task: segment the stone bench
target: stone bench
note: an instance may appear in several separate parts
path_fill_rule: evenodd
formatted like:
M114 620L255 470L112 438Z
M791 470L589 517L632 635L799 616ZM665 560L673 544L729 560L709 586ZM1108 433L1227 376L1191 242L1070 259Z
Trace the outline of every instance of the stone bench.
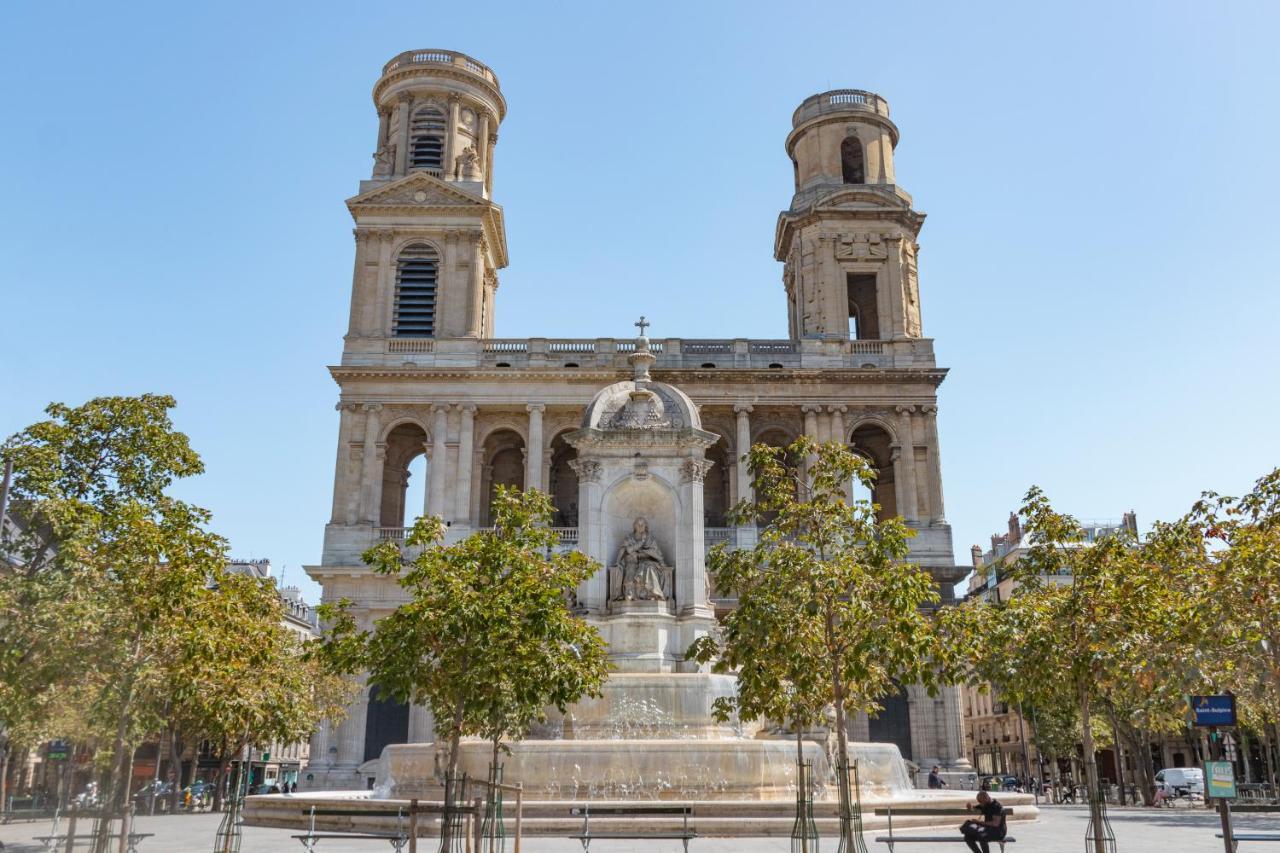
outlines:
M634 840L663 839L681 840L686 853L689 841L697 837L697 833L688 823L694 811L689 805L646 805L599 807L586 806L570 808L570 816L584 818L581 832L567 836L580 841L585 852L593 839L613 840L617 839ZM679 830L641 830L593 832L590 826L590 817L619 818L659 816L678 816L683 820Z
M886 843L891 853L897 844L928 843L965 843L966 839L960 834L941 836L894 836L893 823L893 815L906 816L973 817L975 813L968 809L891 808L879 808L874 810L875 816L884 816L888 818L888 835L875 837L876 843ZM1017 842L1014 837L1006 835L1003 839L990 839L987 844L998 845L1002 852L1006 844ZM1002 814L1006 817L1013 815L1014 810L1006 807L1002 809Z

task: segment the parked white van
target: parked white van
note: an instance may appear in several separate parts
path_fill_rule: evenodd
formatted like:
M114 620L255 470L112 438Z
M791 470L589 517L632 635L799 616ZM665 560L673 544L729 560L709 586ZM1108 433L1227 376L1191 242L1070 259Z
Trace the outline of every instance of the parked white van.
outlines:
M1156 788L1163 791L1167 796L1173 797L1183 793L1193 793L1203 796L1205 787L1203 771L1199 768L1183 767L1185 768L1168 768L1160 770L1155 777Z

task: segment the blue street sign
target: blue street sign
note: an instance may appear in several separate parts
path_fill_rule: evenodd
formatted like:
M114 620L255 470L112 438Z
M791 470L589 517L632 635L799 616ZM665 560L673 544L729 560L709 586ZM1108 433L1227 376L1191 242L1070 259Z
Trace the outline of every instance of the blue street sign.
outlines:
M1191 696L1189 699L1194 725L1200 727L1232 727L1236 725L1236 712L1234 696L1228 695L1213 695L1209 696Z

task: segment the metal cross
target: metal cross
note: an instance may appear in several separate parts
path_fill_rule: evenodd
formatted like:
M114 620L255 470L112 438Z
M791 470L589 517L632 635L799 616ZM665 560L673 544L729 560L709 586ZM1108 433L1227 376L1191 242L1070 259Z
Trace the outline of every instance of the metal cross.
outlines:
M645 335L645 329L651 325L642 314L640 318L634 325L639 328L641 337Z

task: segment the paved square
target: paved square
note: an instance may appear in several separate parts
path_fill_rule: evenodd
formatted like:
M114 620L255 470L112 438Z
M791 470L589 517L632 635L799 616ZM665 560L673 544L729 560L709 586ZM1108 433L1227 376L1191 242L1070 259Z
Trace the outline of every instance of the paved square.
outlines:
M1223 851L1222 841L1213 837L1219 826L1216 813L1131 809L1115 809L1110 814L1120 853L1171 853ZM1083 835L1088 813L1081 807L1048 807L1038 823L1015 826L1012 832L1018 840L1009 853L1084 853ZM139 830L157 834L140 847L140 853L211 853L220 815L139 818ZM691 842L691 853L789 853L790 843L788 838L727 839L705 838ZM303 850L300 844L289 836L295 831L246 827L240 853L286 853ZM48 832L48 821L0 826L4 853L34 853L43 849L31 837ZM649 842L593 842L591 850L600 853L679 853L679 842ZM523 845L524 853L569 853L581 849L577 842L562 838L530 838ZM324 853L373 853L392 849L384 842L349 842L325 841L317 848ZM1238 815L1237 828L1280 833L1280 815ZM921 853L935 850L966 851L962 845L917 845ZM835 841L824 837L819 852L835 853ZM875 844L868 833L868 849L884 851L886 846ZM1266 853L1270 845L1258 844L1245 847ZM433 853L433 844L421 844L423 853ZM508 853L513 849L508 840Z

